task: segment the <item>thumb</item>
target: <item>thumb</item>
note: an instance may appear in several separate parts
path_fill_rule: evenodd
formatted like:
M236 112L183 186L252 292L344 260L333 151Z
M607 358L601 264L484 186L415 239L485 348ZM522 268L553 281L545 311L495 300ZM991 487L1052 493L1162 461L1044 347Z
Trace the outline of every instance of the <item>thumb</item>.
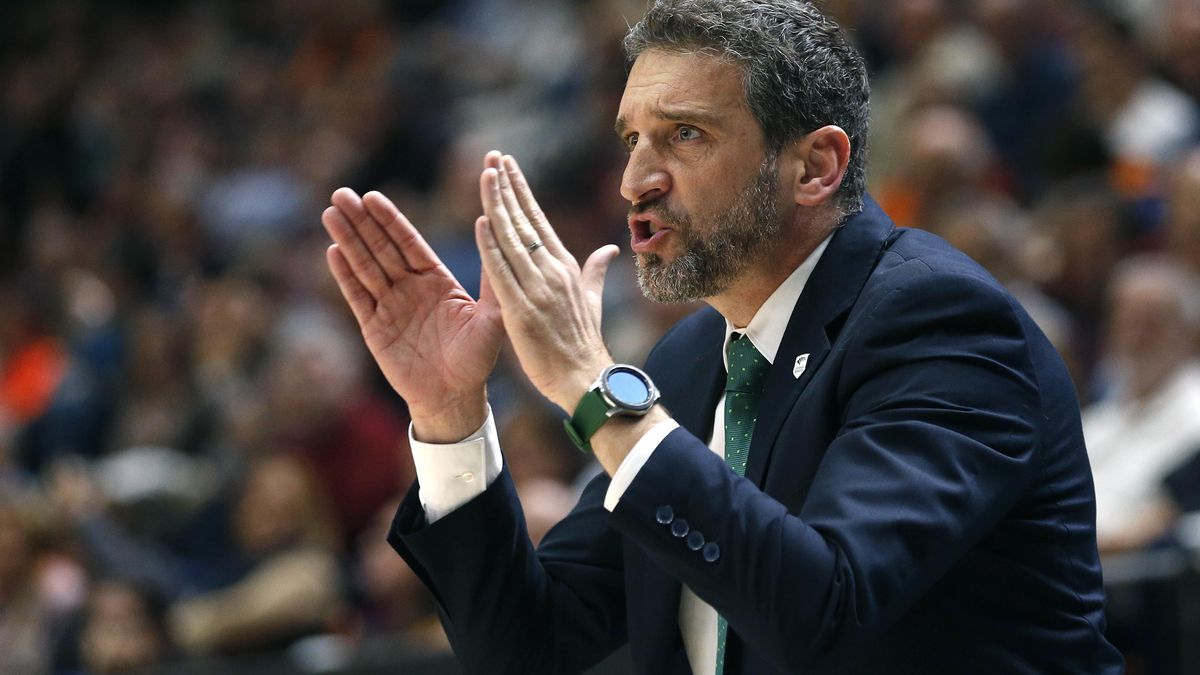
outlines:
M500 309L499 302L491 283L490 278L485 268L481 268L480 273L480 289L478 305L483 312L490 316L496 316L500 314Z
M584 263L581 273L581 278L584 289L589 295L598 311L600 304L607 271L610 264L620 253L620 249L615 245L610 244L602 247L593 252Z

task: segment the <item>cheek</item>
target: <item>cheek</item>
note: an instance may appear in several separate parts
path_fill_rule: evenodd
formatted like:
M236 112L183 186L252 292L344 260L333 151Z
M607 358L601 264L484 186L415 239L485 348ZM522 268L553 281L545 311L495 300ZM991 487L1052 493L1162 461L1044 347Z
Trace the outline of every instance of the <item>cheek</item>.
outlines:
M680 204L694 230L705 231L710 230L720 223L716 222L734 201L736 196L731 185L719 177L708 177L695 181L685 193L680 195Z

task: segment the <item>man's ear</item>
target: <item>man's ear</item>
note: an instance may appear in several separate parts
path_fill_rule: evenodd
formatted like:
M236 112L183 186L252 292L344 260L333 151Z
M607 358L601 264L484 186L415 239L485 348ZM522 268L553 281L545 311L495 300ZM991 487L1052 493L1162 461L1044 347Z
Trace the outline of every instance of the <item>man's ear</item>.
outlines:
M792 186L793 198L797 205L810 207L817 206L833 199L841 185L848 166L850 155L850 141L847 134L838 126L828 125L818 129L795 141L784 151L784 155L795 163L795 175Z

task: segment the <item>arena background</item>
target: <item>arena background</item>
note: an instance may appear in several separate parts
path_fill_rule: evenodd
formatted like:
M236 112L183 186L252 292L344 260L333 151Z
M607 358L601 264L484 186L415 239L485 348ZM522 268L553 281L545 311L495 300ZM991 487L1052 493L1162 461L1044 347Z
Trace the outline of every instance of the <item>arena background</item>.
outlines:
M382 539L395 502L412 478L404 407L377 374L325 266L319 215L333 188L381 189L411 217L470 291L477 289L479 264L471 234L482 154L495 147L519 156L556 228L577 256L627 237L618 185L625 155L610 130L625 78L619 39L645 8L642 0L481 0L188 2L47 0L0 5L0 673L221 672L456 673L427 594ZM874 85L870 189L899 224L935 230L977 258L1018 295L1065 356L1088 414L1115 414L1131 424L1121 457L1157 456L1136 487L1171 508L1104 540L1112 639L1127 653L1130 673L1200 673L1200 588L1195 570L1196 521L1181 514L1200 506L1200 481L1191 460L1200 448L1200 399L1195 398L1200 216L1200 1L830 0L822 5L842 22L869 61ZM557 411L538 398L507 354L489 387L504 445L534 537L562 516L594 471L562 435ZM640 299L626 255L607 276L605 330L616 358L639 363L657 336L692 307L655 306ZM1164 374L1133 397L1130 372ZM620 654L596 672L625 672Z

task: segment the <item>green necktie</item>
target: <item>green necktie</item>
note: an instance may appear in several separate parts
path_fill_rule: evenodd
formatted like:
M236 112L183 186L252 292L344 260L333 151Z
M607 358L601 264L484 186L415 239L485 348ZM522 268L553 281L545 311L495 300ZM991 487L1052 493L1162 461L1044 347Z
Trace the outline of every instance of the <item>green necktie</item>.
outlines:
M759 403L770 364L748 339L736 334L728 349L728 372L724 407L725 423L725 460L737 475L744 476ZM718 615L716 663L715 675L723 675L726 637L729 625L723 616Z

